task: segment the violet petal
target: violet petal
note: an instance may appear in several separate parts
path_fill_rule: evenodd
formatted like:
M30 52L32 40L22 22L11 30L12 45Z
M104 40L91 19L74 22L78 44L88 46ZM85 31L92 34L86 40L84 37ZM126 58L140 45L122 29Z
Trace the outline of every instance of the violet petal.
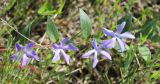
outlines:
M122 53L125 49L125 44L121 39L117 38L117 41L119 46L121 50Z
M103 40L101 46L100 44L100 48L105 48L109 49L114 47L115 46L116 38L112 38L111 40Z
M67 37L65 38L61 41L61 45L63 46L71 39Z
M129 32L125 32L125 33L119 35L119 38L124 38L135 39L135 36L133 35Z
M25 65L29 62L29 58L25 55L27 54L23 54L22 61L22 67L27 66Z
M28 57L33 58L38 61L39 61L39 58L35 51L28 51L25 53Z
M89 56L95 52L95 50L91 50L82 55L82 58L89 58Z
M70 56L66 54L62 49L61 52L67 64L69 64Z
M119 25L118 26L116 32L116 33L120 34L123 30L123 29L126 24L126 22L123 22Z
M71 43L63 47L64 50L74 50L78 51L79 49Z
M36 43L31 42L33 43L28 43L25 48L25 51L27 51L31 49L35 44Z
M95 38L94 38L92 42L92 45L94 49L95 49L99 48L97 46L97 42Z
M55 44L53 44L52 47L54 49L58 49L59 47L59 45Z
M16 52L20 51L21 50L23 46L22 45L17 43L15 46L16 50Z
M100 53L104 56L110 60L112 60L112 59L110 55L107 51L101 50Z
M52 62L57 62L55 61L60 60L60 50L56 50L55 53L54 58L53 56Z
M93 64L92 67L95 68L98 62L97 53L96 51L94 54L93 60Z
M12 61L13 60L16 60L18 56L19 53L17 52L11 56Z
M102 30L105 35L105 36L109 36L114 37L115 35L116 34L112 31L105 28L102 29Z

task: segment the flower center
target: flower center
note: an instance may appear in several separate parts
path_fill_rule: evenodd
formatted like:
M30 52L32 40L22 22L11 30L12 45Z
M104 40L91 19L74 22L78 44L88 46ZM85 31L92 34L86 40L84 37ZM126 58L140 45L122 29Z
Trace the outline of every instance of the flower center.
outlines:
M61 45L60 44L59 49L63 49L63 46Z
M120 35L117 33L115 33L115 37L118 37Z

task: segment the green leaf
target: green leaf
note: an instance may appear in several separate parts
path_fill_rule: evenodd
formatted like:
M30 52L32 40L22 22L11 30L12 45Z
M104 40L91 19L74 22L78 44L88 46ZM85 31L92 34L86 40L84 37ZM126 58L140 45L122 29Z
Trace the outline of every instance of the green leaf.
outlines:
M81 9L80 10L80 26L82 34L82 35L84 38L88 38L89 37L91 33L92 27L91 21L86 13Z
M126 53L124 57L126 61L125 60L124 66L127 71L130 67L135 57L134 52L135 54L135 48L132 46L130 46Z
M22 33L25 37L30 38L30 34L32 23L31 21L21 32L21 35ZM20 36L20 42L21 44L25 44L29 41L27 39L22 36Z
M160 33L159 35L160 27L158 26L158 22L154 20L148 20L150 21L146 21L142 27L142 28L136 35L136 37L140 37L140 33L141 35L141 36L147 39L149 39L155 42L160 42L160 37L159 39Z
M149 31L151 31L151 29L155 29L156 22L152 20L151 21L147 21L144 25L142 30L140 31L144 37L145 36L147 36L145 35L151 36L149 35L153 33Z
M151 79L152 79L156 80L160 78L160 71L154 71L152 75L151 74Z
M151 53L148 47L144 46L140 47L142 46L139 46L138 49L139 52L142 57L146 62L150 60L151 58Z
M47 22L47 31L46 31L51 41L55 42L58 41L60 36L59 35L58 30L56 26L52 21L50 17L48 15Z
M50 4L48 0L38 9L38 14L43 15L52 15L56 13L56 12L57 11L52 9L52 5Z

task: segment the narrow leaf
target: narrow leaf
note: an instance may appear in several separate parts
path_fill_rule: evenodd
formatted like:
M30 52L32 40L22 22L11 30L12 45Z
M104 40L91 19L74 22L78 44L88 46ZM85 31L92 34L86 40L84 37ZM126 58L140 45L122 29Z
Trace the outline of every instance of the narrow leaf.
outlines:
M50 17L48 15L47 22L47 33L51 41L55 42L59 40L59 35L58 30L56 26L52 21Z
M92 27L91 21L86 13L81 9L80 10L80 26L82 34L82 35L84 38L88 38L89 37L91 33Z
M22 33L25 37L30 38L30 34L32 23L31 21L21 32L21 35ZM28 40L22 36L20 36L20 43L22 44L26 44Z
M155 42L160 42L160 37L159 39L160 34L159 33L160 29L158 25L158 22L154 20L149 20L145 22L143 26L142 26L140 31L136 33L136 37L140 37L140 33L142 36L142 37L146 37L146 39L149 39Z

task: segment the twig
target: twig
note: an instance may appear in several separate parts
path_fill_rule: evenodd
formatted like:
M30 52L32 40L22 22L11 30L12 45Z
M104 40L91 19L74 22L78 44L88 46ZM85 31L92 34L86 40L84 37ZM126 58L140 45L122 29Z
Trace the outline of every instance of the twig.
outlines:
M0 18L2 22L3 23L11 28L15 31L20 35L29 41L35 43L37 45L41 46L41 45L34 41L28 38L22 34L15 28L11 26L11 25L1 18Z
M135 56L137 63L139 67L141 66L136 54L135 55Z
M40 46L41 45L46 35L46 32L45 32L40 42ZM36 52L38 52L40 48L38 48L37 47Z
M81 68L77 68L79 69L74 70L69 73L65 74L65 76L72 74L81 70Z

